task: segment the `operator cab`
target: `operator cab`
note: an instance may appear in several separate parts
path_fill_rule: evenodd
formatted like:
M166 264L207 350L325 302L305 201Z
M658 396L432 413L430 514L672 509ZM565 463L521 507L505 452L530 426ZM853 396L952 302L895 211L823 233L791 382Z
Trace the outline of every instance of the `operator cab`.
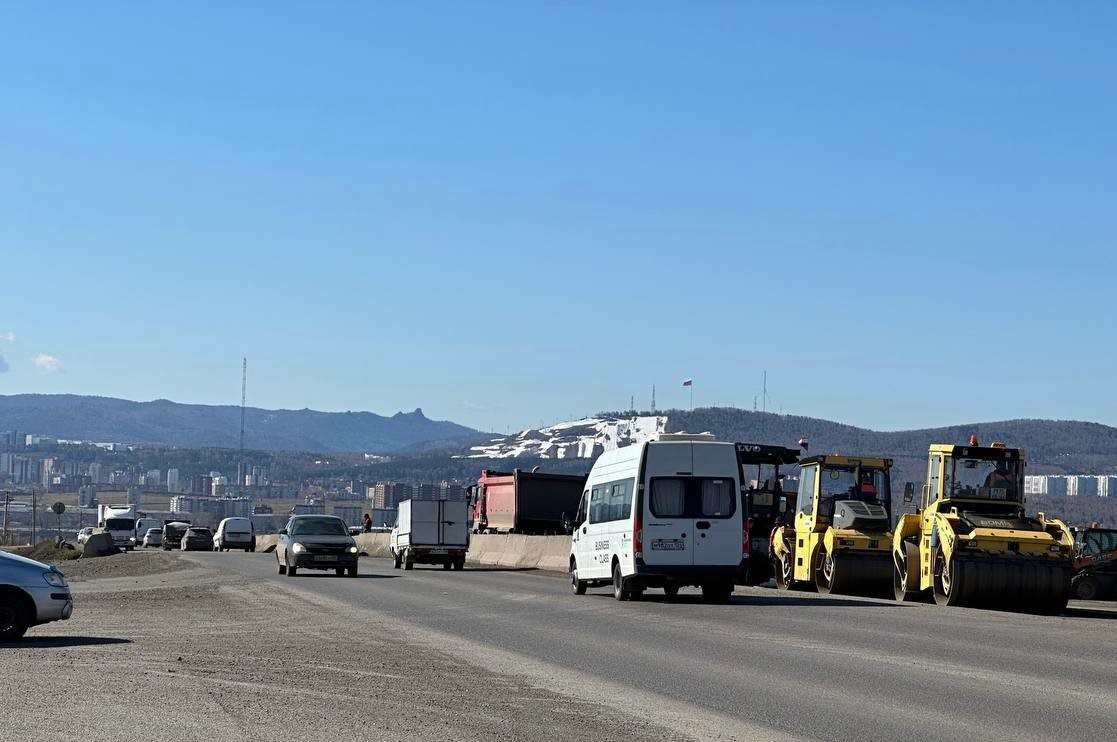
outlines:
M801 481L812 483L817 478L817 505L812 512L812 492L800 492L799 503L799 514L812 521L815 530L823 530L831 524L837 503L862 503L848 507L849 512L876 519L883 517L891 523L891 492L889 471L892 460L855 458L837 455L810 457L799 462L804 471ZM835 524L839 527L853 527L852 524Z
M797 496L797 482L788 479L780 468L798 463L799 452L795 449L769 445L736 442L735 446L740 473L742 508L749 537L749 569L745 584L761 584L772 577L770 542L771 534L777 526L794 522Z
M976 527L1014 528L1020 530L1042 530L1038 523L1025 516L1023 483L1025 462L1022 451L997 442L989 446L976 446L976 436L969 445L932 445L930 451L927 482L922 491L921 509L932 508L938 512L954 514ZM905 501L913 500L913 486L905 489Z

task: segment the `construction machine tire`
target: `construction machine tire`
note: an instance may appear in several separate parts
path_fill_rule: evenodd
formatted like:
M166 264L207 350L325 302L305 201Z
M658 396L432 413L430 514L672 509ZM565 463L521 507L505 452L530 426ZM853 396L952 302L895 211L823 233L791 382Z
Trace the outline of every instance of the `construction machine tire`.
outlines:
M793 552L786 552L784 557L777 557L773 559L773 570L778 590L791 590L795 588L794 571Z
M893 589L895 600L902 602L925 602L926 597L919 588L919 550L916 544L904 541L905 557L903 563L895 565L893 581ZM914 581L915 589L910 589L913 577L912 571L914 565L915 570Z
M1073 580L1073 594L1076 599L1083 600L1097 600L1101 591L1099 582L1094 576L1086 575Z
M964 562L954 558L947 560L938 554L937 558L941 563L940 568L934 579L934 597L937 604L945 606L961 606L967 604L967 598L971 590L976 565L971 562Z
M851 582L850 572L854 569L854 564L844 564L842 560L829 552L824 547L820 547L816 560L815 579L815 587L820 594L828 595L832 593L837 594L848 592Z

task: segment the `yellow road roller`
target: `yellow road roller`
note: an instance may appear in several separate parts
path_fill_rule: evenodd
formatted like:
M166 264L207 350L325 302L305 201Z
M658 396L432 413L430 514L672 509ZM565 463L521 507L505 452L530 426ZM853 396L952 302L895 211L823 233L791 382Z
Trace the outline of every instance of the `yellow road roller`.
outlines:
M772 534L773 566L778 589L815 589L822 593L868 594L888 594L893 567L890 554L892 541L891 522L890 458L823 455L800 460L799 490L793 524L780 525Z
M1070 529L1060 520L1026 516L1024 506L1024 451L998 442L982 447L974 436L968 445L934 444L929 447L927 483L923 487L919 511L901 515L893 535L894 596L899 601L931 600L943 605L966 605L1052 613L1064 610L1070 593L1074 542ZM914 501L914 484L905 485L904 502Z

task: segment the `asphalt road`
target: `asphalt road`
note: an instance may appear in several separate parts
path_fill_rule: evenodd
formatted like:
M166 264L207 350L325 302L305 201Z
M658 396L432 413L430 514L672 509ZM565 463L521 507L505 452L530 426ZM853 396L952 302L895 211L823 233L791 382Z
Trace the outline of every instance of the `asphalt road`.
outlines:
M620 708L669 710L681 726L724 728L726 735L876 740L1042 739L1109 740L1117 737L1117 603L1074 603L1066 616L1052 617L778 591L766 588L739 588L729 605L705 605L695 592L670 603L654 590L638 602L617 603L605 589L574 597L560 576L524 571L468 570L456 573L418 566L414 571L393 570L389 560L362 559L361 574L388 579L348 579L314 571L291 578L277 576L273 554L197 553L188 559L321 597L324 611L333 606L377 613L442 638L448 648L484 664L489 661Z

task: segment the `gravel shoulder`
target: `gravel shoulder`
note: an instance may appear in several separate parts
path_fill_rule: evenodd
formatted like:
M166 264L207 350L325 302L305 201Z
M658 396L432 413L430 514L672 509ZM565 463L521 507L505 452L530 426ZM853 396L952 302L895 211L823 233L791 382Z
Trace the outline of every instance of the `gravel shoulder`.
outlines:
M69 582L74 583L95 579L144 576L191 568L193 566L181 559L179 553L158 551L138 551L88 559L84 558L57 564Z
M467 661L371 611L358 615L274 586L187 562L174 553L124 554L65 566L74 584L75 618L33 629L22 644L0 647L0 726L8 739L42 739L81 729L90 739L234 739L537 740L678 740L685 736L602 705L543 688L515 672L495 672Z

